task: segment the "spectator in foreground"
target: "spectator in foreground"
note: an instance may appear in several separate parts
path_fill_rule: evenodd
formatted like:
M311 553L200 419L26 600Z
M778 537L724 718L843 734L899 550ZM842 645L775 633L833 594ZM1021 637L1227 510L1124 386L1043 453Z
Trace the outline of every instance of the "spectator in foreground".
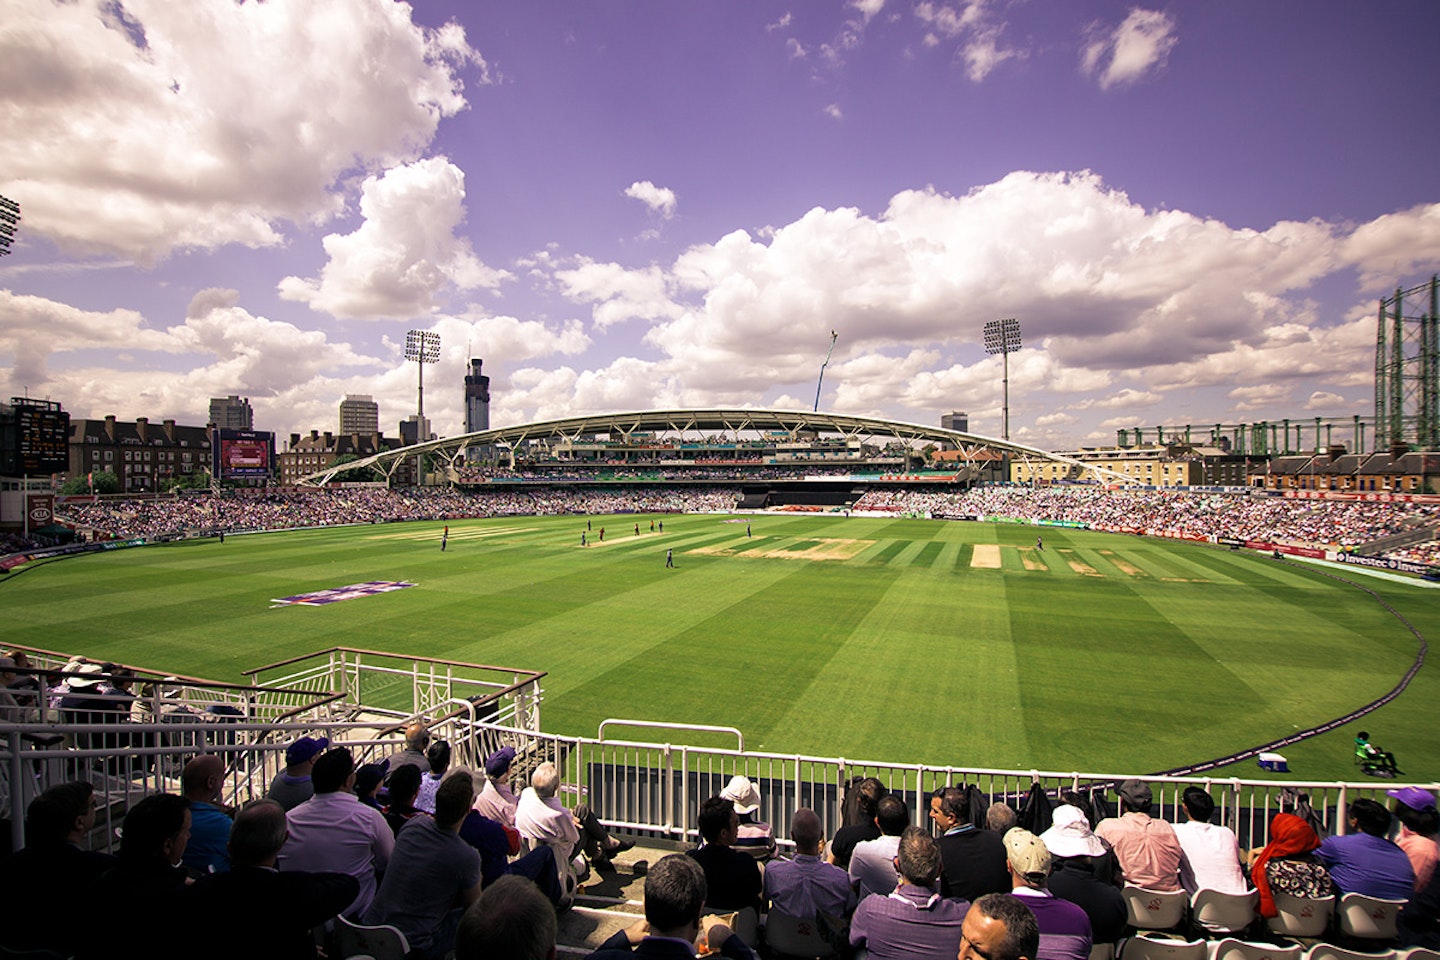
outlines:
M406 763L390 775L388 791L389 795L383 814L394 835L398 836L402 828L411 820L424 814L416 807L415 802L423 781L423 775L418 767Z
M432 742L426 752L428 766L423 774L419 791L415 800L415 807L425 813L433 815L435 809L434 798L440 784L444 779L451 761L451 745L443 739Z
M306 736L296 740L287 747L285 757L287 766L272 781L266 795L270 799L277 800L287 812L311 797L314 792L311 776L315 759L330 746L328 738L314 738Z
M1097 870L1096 863L1113 857L1100 839L1094 835L1083 811L1072 804L1062 804L1052 812L1052 826L1040 835L1052 857L1052 869L1046 888L1056 896L1079 905L1090 919L1093 943L1114 943L1122 936L1129 915L1121 890Z
M754 858L732 848L738 831L738 817L731 802L716 795L703 802L698 812L697 825L704 842L700 847L685 853L700 865L704 874L708 893L707 906L722 910L738 910L753 908L758 914L763 908L763 892L761 870Z
M881 831L881 837L856 844L850 859L849 878L856 886L859 899L875 894L885 895L894 890L899 881L899 875L895 865L901 835L910 824L909 811L899 796L889 795L880 800L875 821Z
M1040 936L1034 913L1018 897L1002 894L991 894L982 897L973 904L964 921L961 947L957 955L958 960L1035 960L1038 954Z
M183 860L184 865L196 876L229 869L228 842L233 819L218 805L223 786L225 769L224 762L218 755L206 754L190 760L183 769L181 778L184 795L190 802L191 832Z
M354 901L341 912L348 917L357 918L369 907L375 896L379 876L384 873L394 848L394 835L381 812L361 803L353 792L355 769L353 757L346 747L334 747L316 760L312 776L315 795L287 813L289 840L281 850L277 863L281 871L340 872L354 877L359 882L359 892Z
M89 902L93 911L79 932L81 943L76 956L85 960L112 960L118 953L114 939L119 931L163 931L184 929L189 913L185 900L188 878L181 864L190 833L189 802L183 796L156 794L145 797L129 809L123 823L118 863L104 874L94 887Z
M611 869L611 857L633 847L633 842L614 840L608 833L588 805L578 805L573 812L565 808L557 796L560 780L558 769L553 762L547 761L539 765L532 775L531 784L522 794L516 810L516 830L533 842L550 844L556 853L557 865L571 864L583 853L600 869ZM575 867L583 868L583 860Z
M94 790L89 782L77 781L53 786L34 799L26 810L25 847L0 863L0 902L6 906L7 914L25 922L0 924L0 943L12 950L55 949L67 955L76 947L78 931L74 919L74 898L88 903L92 895L90 889L101 874L115 866L118 860L109 854L85 850L80 846L95 825L96 810Z
M1024 828L1012 828L1004 837L1007 854L1007 867L1013 886L1013 892L1033 913L1039 934L1039 944L1034 960L1088 960L1092 944L1092 929L1087 915L1081 907L1067 900L1059 898L1045 888L1051 868L1051 855L1042 840Z
M689 856L674 854L662 858L649 870L644 883L644 920L614 934L585 960L620 960L632 956L666 960L693 960L696 954L696 943L703 930L709 952L736 960L756 960L756 953L722 923L704 923L701 915L708 898L704 871Z
M850 944L855 947L865 947L873 960L949 960L957 955L962 942L962 926L969 903L941 897L936 886L941 870L941 853L936 841L922 828L910 825L901 835L897 859L900 882L891 896L869 896L859 904L853 916L850 931Z
M402 829L373 903L364 915L364 923L394 925L405 935L411 949L407 960L441 960L453 946L463 911L478 900L481 892L480 858L478 852L459 837L460 827L473 802L473 783L468 769L456 771L442 782L435 796L435 815L417 817Z
M953 786L935 790L930 801L930 816L940 834L938 842L943 864L940 879L940 894L946 898L971 901L986 893L1010 891L1003 841L998 834L977 828L971 820L966 790Z
M1437 811L1435 796L1430 792L1414 786L1386 791L1395 802L1391 810L1402 826L1395 842L1406 854L1415 873L1415 891L1421 891L1428 885L1435 872L1440 853L1436 843L1436 835L1440 828L1440 815Z
M532 882L519 875L507 875L486 886L476 903L469 907L460 921L455 944L455 960L553 960L556 954L557 922L553 905Z
M1314 899L1330 896L1334 890L1327 868L1315 858L1314 852L1321 844L1313 829L1303 818L1290 813L1279 813L1271 821L1269 843L1260 851L1251 868L1251 878L1259 895L1257 911L1262 918L1273 918L1279 915L1274 898L1276 892L1297 898Z
M1166 821L1152 818L1149 813L1154 800L1149 785L1135 778L1123 782L1118 790L1123 811L1121 817L1102 820L1093 832L1112 847L1125 882L1158 891L1177 891L1181 889L1180 872L1183 850L1173 827Z
M1376 801L1361 798L1350 803L1347 820L1352 833L1326 838L1315 851L1315 857L1329 869L1332 882L1340 893L1356 893L1383 899L1408 900L1414 891L1415 876L1408 857L1398 846L1385 838L1391 823L1390 813Z
M505 746L485 759L486 784L474 803L474 809L486 818L513 829L515 825L515 814L519 799L509 787L512 765L517 752L513 747Z
M720 794L723 798L733 803L738 819L738 831L734 848L759 860L767 860L774 856L776 847L773 829L770 824L760 821L758 815L761 799L758 787L744 775L737 775L732 777Z
M338 915L359 893L359 881L344 873L277 872L273 867L288 834L286 811L277 800L263 799L250 802L237 812L228 840L230 871L203 876L193 885L190 898L192 927L207 938L207 960L250 960L262 956L279 960L313 960L317 954L313 928Z
M827 851L827 861L848 870L851 856L856 843L876 839L882 834L876 820L879 802L888 792L883 783L873 776L860 781L854 788L853 801L856 821L838 829Z
M791 819L791 836L797 849L792 859L772 861L765 870L763 877L763 893L772 910L797 918L813 918L818 912L839 918L847 917L856 905L856 896L846 872L820 858L820 848L823 841L823 828L819 816L811 808L799 808Z
M1189 820L1173 827L1184 854L1180 871L1182 887L1190 896L1202 888L1236 895L1248 893L1249 887L1242 865L1239 844L1234 832L1227 827L1211 823L1215 805L1209 793L1198 787L1186 787L1182 795L1182 805Z
M429 763L426 752L431 739L430 733L424 722L413 722L404 729L405 747L388 758L389 768L392 775L402 766L413 765L423 772L429 770Z

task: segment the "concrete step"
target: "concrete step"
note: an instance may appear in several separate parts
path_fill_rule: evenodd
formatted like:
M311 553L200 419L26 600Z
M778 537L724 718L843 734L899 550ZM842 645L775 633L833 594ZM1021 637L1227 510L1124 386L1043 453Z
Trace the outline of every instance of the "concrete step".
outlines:
M613 934L643 918L643 882L648 865L675 851L638 846L617 856L613 861L614 870L599 870L592 867L588 878L577 893L573 907L559 916L557 943L557 955L569 957L582 957L597 948Z

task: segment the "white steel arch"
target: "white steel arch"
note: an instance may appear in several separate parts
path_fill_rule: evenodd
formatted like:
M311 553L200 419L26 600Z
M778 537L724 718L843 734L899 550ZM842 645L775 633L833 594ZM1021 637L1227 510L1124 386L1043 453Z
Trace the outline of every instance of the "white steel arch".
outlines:
M954 445L967 460L984 450L1001 450L1023 458L1063 463L1100 480L1128 485L1138 483L1135 478L1066 456L1011 441L937 427L892 420L810 411L738 408L709 408L602 413L555 419L452 436L391 450L300 477L300 484L323 486L341 472L372 466L391 476L398 462L423 454L439 454L454 466L470 447L499 445L516 446L532 440L575 440L589 434L604 433L628 436L636 432L667 431L682 434L691 433L726 434L737 437L744 433L784 431L797 438L803 432L837 436L848 440L881 439L906 443L944 442Z

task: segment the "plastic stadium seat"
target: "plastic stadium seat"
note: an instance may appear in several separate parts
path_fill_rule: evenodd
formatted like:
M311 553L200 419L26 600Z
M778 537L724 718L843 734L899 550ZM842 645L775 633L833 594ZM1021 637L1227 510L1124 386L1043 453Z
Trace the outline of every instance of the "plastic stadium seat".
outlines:
M1300 960L1302 948L1299 944L1279 945L1269 943L1244 941L1233 938L1225 938L1213 943L1209 952L1209 960Z
M1251 891L1245 894L1230 894L1203 888L1196 891L1191 900L1192 913L1194 922L1210 931L1232 933L1246 930L1255 921L1259 895L1258 891Z
M409 951L408 941L400 929L387 925L362 925L340 916L336 922L336 937L340 957L349 960L357 960L364 955L379 960L402 960Z
M1396 951L1390 950L1374 953L1356 951L1350 950L1327 943L1322 942L1314 944L1304 955L1304 960L1396 960Z
M1420 947L1415 947L1407 949L1397 950L1396 953L1397 960L1440 960L1440 952Z
M1338 925L1341 932L1349 936L1361 939L1392 940L1397 936L1397 916L1406 901L1375 898L1356 893L1346 893L1341 897L1337 910Z
M1123 892L1127 907L1129 924L1139 930L1169 930L1180 926L1184 921L1189 898L1183 890L1169 892L1152 890L1132 885L1126 885Z
M1114 960L1115 954L1115 944L1111 943L1094 943L1090 952L1089 960Z
M1119 960L1207 960L1207 951L1206 942L1202 940L1188 941L1154 938L1142 935L1127 939L1121 948Z
M815 919L810 917L795 917L772 909L768 912L765 927L765 938L772 951L791 957L802 958L827 958L835 955L834 946L823 939Z
M1267 923L1272 933L1289 937L1317 938L1324 934L1334 909L1335 899L1333 895L1314 899L1294 897L1276 890L1273 894L1279 916L1267 919Z

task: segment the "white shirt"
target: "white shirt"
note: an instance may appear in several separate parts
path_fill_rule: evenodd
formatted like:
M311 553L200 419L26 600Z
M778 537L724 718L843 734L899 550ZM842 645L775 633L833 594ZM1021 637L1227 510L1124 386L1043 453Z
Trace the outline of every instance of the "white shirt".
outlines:
M520 796L515 814L515 826L521 835L535 843L543 843L552 847L559 863L568 863L579 838L579 832L572 816L556 797L541 798L533 787L526 787Z
M1227 827L1195 821L1175 825L1175 831L1184 854L1180 869L1181 883L1186 892L1193 895L1198 889L1205 888L1229 894L1245 894L1250 888L1241 865L1239 845L1235 834Z
M861 899L872 893L885 895L895 890L899 879L893 862L898 852L900 837L883 835L876 839L857 843L853 849L849 869L851 881L859 884L858 894Z

